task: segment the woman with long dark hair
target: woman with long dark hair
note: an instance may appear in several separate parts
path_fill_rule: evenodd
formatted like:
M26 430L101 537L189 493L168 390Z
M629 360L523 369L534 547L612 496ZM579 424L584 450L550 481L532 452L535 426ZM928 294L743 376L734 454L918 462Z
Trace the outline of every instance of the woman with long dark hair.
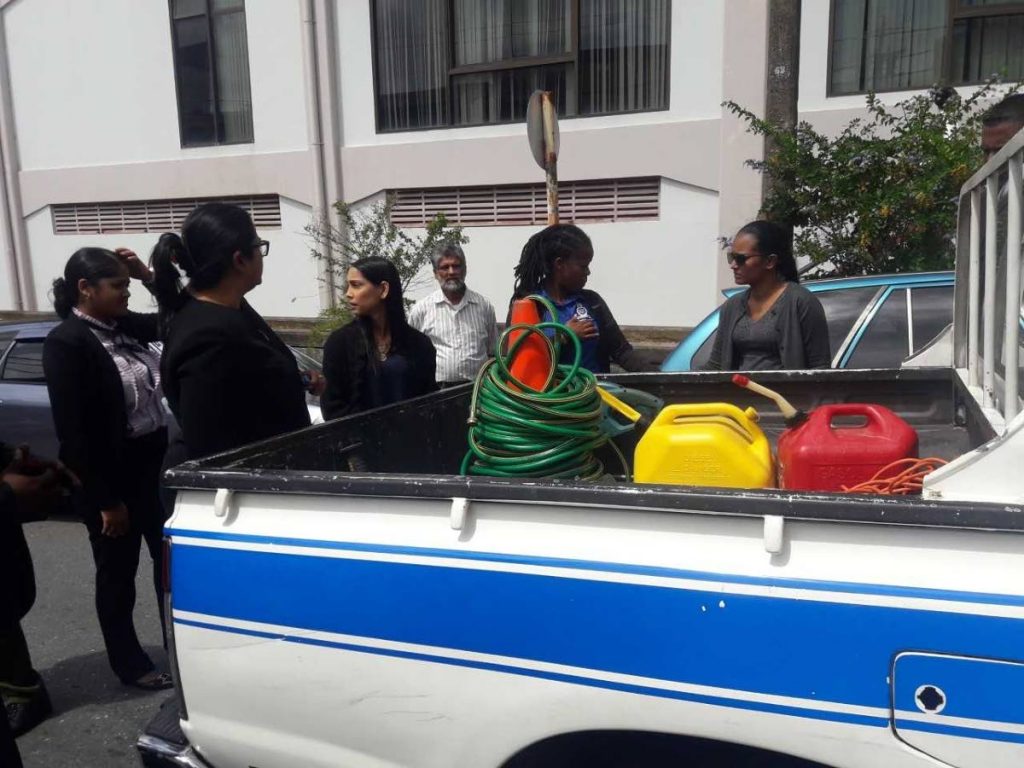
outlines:
M590 239L580 228L570 224L556 224L548 227L532 236L523 248L515 273L516 280L513 300L536 294L549 299L557 311L557 318L541 318L566 324L579 338L582 345L582 366L596 373L608 373L613 361L627 371L652 371L657 369L632 347L619 327L606 302L598 293L585 289L595 252ZM566 344L562 350L562 363L568 363L573 354L573 348Z
M154 291L168 329L161 367L167 401L181 428L183 448L174 444L168 458L168 466L187 458L199 458L310 425L304 392L319 389L320 379L314 372L307 372L307 384L293 354L244 297L262 282L263 262L271 244L259 238L249 215L239 207L221 203L207 203L198 207L186 218L180 234L162 234L150 258L155 274ZM182 287L182 270L189 283Z
M157 315L128 312L129 278L151 281L152 273L131 251L82 248L74 253L65 266L64 275L53 282L54 308L63 321L49 334L44 344L43 364L62 460L81 480L82 488L75 502L87 528L96 568L96 607L110 665L123 684L154 690L171 686L170 676L157 670L139 642L133 622L136 577L141 543L144 539L154 564L153 578L159 609L163 608L161 581L163 512L158 493L161 466L167 443L158 356L148 345L159 338Z
M436 352L429 338L409 325L406 318L400 277L394 265L387 259L372 257L352 262L347 274L347 298L354 317L350 323L332 333L324 345L323 363L327 386L320 402L325 419L331 419L415 397L435 390Z
M712 352L704 369L715 370L754 370L827 368L832 364L827 322L821 303L813 294L799 285L799 277L789 234L784 228L773 222L758 220L747 224L737 232L727 256L736 284L749 286L748 290L731 296L720 309L719 325Z

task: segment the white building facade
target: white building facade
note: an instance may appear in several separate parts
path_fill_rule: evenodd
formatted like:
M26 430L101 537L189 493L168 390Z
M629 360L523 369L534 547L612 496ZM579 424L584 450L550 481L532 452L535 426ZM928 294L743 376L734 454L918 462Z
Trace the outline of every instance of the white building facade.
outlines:
M718 240L757 214L762 180L743 163L761 155L761 145L720 105L727 99L764 110L768 0L10 0L0 1L0 203L0 309L46 309L50 284L75 248L128 246L147 256L160 233L175 228L197 200L232 198L252 211L261 235L272 243L263 284L252 301L267 316L312 317L334 298L320 274L305 227L337 198L362 206L394 193L397 221L414 230L438 210L467 228L470 283L502 308L511 293L513 267L527 238L544 224L543 174L529 154L523 119L526 97L538 86L556 91L560 111L563 218L583 226L596 246L590 286L603 294L624 326L692 326L715 306L728 279ZM959 0L804 0L801 10L800 116L828 130L838 129L863 109L863 92L874 88L893 101L937 81L968 85L997 70L1020 77L1024 47L1024 8L1020 2L986 6Z

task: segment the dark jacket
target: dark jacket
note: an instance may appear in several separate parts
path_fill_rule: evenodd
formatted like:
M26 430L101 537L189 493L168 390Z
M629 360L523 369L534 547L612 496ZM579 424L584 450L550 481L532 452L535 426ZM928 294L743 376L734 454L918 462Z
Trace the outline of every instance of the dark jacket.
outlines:
M105 509L122 502L127 480L123 474L123 457L128 437L128 426L123 387L115 362L86 323L72 315L51 331L44 343L43 364L55 427L60 444L60 459L83 481L82 500L90 509ZM144 345L159 340L157 314L129 313L116 321L119 329Z
M22 528L22 523L29 521L20 513L15 495L11 487L5 483L0 483L0 632L16 624L27 614L35 600L36 590L31 555ZM0 469L7 466L13 458L12 450L0 443Z
M360 320L355 320L330 334L323 347L323 372L327 381L326 389L321 398L321 408L326 421L359 412L370 407L367 400L367 388L369 373L368 342ZM430 338L410 326L392 341L392 352L408 357L412 379L406 390L411 398L435 391L436 352Z
M772 308L776 318L776 333L782 370L791 370L827 368L832 364L827 321L821 303L810 291L796 283L790 283ZM742 358L741 352L733 345L733 332L738 322L748 311L748 290L730 297L720 308L719 325L710 358L704 366L704 370L736 370Z
M189 299L171 320L161 362L161 374L164 393L181 429L187 458L200 458L308 426L310 421L305 399L305 388L294 355L253 308L244 301L240 310L194 299Z
M597 353L599 372L608 372L612 361L628 372L643 372L658 371L657 367L641 353L634 349L621 330L604 299L597 292L584 289L579 294L581 302L586 306L591 316L595 319L599 332ZM506 323L510 323L512 303L518 299L514 296L510 304Z

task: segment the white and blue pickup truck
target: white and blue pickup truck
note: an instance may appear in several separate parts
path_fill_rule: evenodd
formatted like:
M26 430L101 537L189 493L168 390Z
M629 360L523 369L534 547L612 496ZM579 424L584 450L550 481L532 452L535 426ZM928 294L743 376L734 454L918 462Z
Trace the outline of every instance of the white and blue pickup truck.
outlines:
M468 386L347 418L177 468L167 478L180 492L167 528L173 663L179 694L138 741L146 764L223 768L366 767L381 768L522 768L526 766L831 766L835 768L1018 768L1024 764L1024 419L1020 411L1021 134L966 184L961 203L956 316L949 347L938 343L925 355L945 365L897 370L778 372L759 377L804 410L829 402L872 402L888 406L918 429L922 456L937 455L952 461L926 478L921 496L901 498L783 491L468 478L457 474L465 443ZM720 374L623 375L615 380L674 402L727 401L763 405ZM772 437L784 426L768 414L761 423Z

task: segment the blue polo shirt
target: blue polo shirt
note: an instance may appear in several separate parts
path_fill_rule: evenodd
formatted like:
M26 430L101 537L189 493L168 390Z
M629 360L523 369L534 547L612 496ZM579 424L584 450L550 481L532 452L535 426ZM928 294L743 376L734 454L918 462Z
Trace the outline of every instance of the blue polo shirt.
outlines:
M579 295L569 297L563 302L556 302L542 290L540 294L549 300L555 307L557 316L554 320L565 325L574 318L582 320L590 319L597 327L597 320L590 312L587 306ZM604 373L608 371L599 369L598 354L599 337L587 340L581 340L582 353L581 358L581 366L595 373ZM567 340L563 340L559 363L571 365L574 358L574 345ZM547 336L554 337L554 328L546 330ZM551 321L549 314L545 311L543 320ZM600 327L596 328L600 333Z

